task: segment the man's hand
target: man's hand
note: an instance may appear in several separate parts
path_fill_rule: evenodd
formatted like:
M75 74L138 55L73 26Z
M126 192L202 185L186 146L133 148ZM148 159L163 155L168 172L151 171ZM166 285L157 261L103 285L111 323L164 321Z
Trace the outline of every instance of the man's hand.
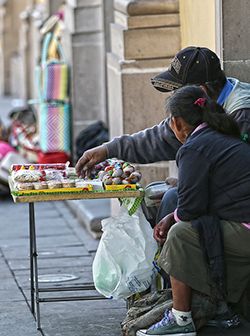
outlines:
M102 145L88 150L84 152L80 159L78 161L75 166L77 175L80 176L84 177L89 175L90 171L93 167L94 165L103 161L107 158L108 154L107 149L105 145Z
M163 245L167 237L168 232L171 226L175 223L174 214L175 213L171 213L163 218L154 228L154 234L153 232L154 239L160 243L160 245Z

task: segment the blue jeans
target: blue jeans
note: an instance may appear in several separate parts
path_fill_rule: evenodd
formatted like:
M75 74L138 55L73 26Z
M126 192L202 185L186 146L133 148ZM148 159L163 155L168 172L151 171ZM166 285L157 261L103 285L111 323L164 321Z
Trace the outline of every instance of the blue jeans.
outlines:
M167 215L171 213L176 209L177 205L178 196L177 191L177 187L173 187L166 191L161 201L161 203L159 209L157 213L156 219L156 223L160 223L158 222Z

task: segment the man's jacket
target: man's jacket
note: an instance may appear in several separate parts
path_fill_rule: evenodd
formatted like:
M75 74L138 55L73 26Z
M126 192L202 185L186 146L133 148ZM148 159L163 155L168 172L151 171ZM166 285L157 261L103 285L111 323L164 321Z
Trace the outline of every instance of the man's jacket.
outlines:
M115 138L106 144L108 151L110 157L114 157L132 162L143 163L150 163L160 161L174 160L177 152L181 145L181 144L176 138L169 125L169 117L157 125L131 135L124 135ZM250 83L241 82L233 78L228 79L235 85L232 91L225 101L223 105L227 113L232 115L238 123L244 138L250 143Z

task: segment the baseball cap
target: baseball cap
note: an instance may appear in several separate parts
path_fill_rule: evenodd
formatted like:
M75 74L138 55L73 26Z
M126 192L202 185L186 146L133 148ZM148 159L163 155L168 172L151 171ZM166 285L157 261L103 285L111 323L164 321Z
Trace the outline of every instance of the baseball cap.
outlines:
M220 61L218 57L214 52L209 49L205 47L200 47L190 46L179 51L173 59L168 69L151 79L152 85L158 90L164 92L172 91L181 87L188 84L201 84L206 82L210 82L218 79L223 72L221 68Z

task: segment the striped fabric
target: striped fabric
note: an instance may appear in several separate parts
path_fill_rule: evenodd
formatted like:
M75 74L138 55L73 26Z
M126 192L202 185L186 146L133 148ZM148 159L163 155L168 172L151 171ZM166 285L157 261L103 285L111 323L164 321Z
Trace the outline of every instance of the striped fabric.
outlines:
M48 101L52 100L56 100L63 101L68 99L68 66L66 63L60 62L49 62L45 67L43 71L44 78L43 87L43 95L44 95L43 99Z
M43 152L57 152L59 151L70 152L71 133L70 130L71 130L70 105L66 103L42 103L40 106L39 132L40 136L40 147Z
M41 63L36 72L36 78L39 96L39 137L40 147L43 153L62 152L71 153L71 111L69 101L69 67L65 59L60 42L50 33L49 33L44 36L41 58ZM58 55L58 59L51 59L48 55L48 49L52 41L56 46Z

